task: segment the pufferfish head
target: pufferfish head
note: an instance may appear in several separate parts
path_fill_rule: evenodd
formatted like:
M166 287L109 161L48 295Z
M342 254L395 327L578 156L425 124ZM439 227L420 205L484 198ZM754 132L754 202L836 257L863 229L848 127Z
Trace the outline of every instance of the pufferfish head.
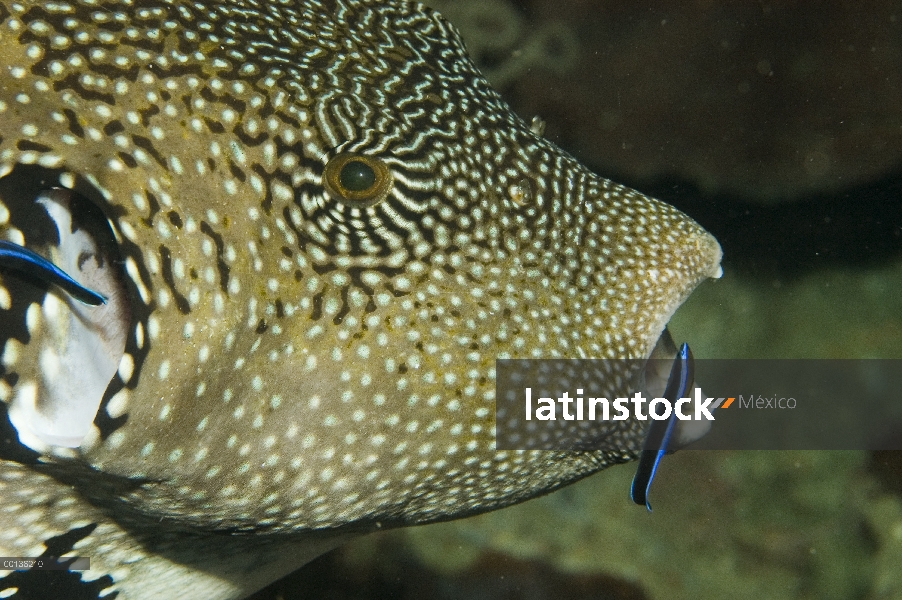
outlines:
M637 455L642 435L626 435L617 450L571 453L497 450L495 442L495 361L499 358L641 358L649 356L672 313L703 279L719 275L720 249L713 237L676 209L592 174L513 113L478 73L449 23L418 5L373 1L337 4L337 15L301 4L257 9L234 2L208 11L195 4L126 5L100 13L89 5L4 5L0 11L0 152L3 237L45 255L79 281L111 298L105 306L89 307L14 271L2 272L3 395L22 443L69 473L83 494L106 505L200 529L275 532L430 521L472 514L528 498ZM130 485L95 488L94 482L111 478Z

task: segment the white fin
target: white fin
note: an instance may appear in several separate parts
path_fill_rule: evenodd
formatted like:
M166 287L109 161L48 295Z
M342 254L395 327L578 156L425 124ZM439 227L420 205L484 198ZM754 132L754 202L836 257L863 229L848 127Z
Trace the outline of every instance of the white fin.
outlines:
M52 261L81 284L106 296L108 304L95 307L88 306L64 294L48 293L41 307L38 361L39 383L36 389L32 388L17 394L9 410L10 420L17 430L22 444L43 452L46 445L74 448L79 446L89 433L106 389L117 370L124 350L129 323L126 294L109 257L100 258L97 244L85 230L72 231L72 216L70 210L70 191L54 189L42 193L36 201L44 207L59 231L60 245L52 250Z

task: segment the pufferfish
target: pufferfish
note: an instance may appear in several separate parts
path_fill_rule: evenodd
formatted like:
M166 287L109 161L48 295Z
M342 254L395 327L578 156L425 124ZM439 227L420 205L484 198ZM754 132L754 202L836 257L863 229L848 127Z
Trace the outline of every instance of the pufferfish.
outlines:
M192 1L170 0L0 1L0 238L42 257L78 283L67 292L33 269L0 260L0 396L4 410L0 451L0 555L89 556L92 569L56 583L119 598L241 598L356 535L373 530L463 517L520 502L639 455L642 431L599 429L598 436L614 436L616 451L499 451L494 440L496 358L641 358L650 356L671 315L701 281L720 274L721 249L713 237L677 209L594 175L513 112L479 74L453 26L420 4L389 0ZM0 579L4 595L26 590L51 574L29 570ZM71 295L72 288L99 294L106 301L93 305Z

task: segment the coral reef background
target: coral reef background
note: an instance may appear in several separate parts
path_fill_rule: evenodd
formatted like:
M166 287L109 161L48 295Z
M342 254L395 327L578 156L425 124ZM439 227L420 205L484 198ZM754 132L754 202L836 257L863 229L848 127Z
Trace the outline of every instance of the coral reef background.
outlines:
M802 1L747 2L702 0L633 3L593 0L427 0L460 28L472 54L499 90L525 119L538 115L547 123L545 134L599 173L678 206L715 234L724 246L724 279L703 285L676 315L670 329L700 357L902 357L902 1L877 0L863 4L830 0L813 5ZM888 600L902 595L902 455L894 452L683 452L668 458L656 486L655 511L650 514L628 502L627 492L634 465L619 466L548 496L473 519L372 535L326 556L257 595L258 600L301 596L359 600L383 598L627 599L736 598Z
M468 45L494 85L505 92L521 115L539 114L548 122L547 135L586 163L611 176L621 175L639 183L670 175L694 182L703 192L724 192L758 200L780 200L814 192L833 192L874 179L897 167L902 159L902 107L898 101L902 78L902 18L898 2L876 0L861 6L834 0L813 6L804 2L716 2L712 0L629 3L595 0L433 0L429 2L461 27Z

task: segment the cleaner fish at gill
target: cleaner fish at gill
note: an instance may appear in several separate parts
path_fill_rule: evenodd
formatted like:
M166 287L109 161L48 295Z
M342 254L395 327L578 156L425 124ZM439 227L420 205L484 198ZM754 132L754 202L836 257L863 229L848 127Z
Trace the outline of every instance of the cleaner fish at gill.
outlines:
M615 452L501 452L494 447L494 365L496 358L649 357L670 316L701 281L720 274L721 247L699 225L674 208L592 174L510 110L476 70L453 26L422 5L392 0L298 0L286 2L143 0L0 1L0 234L13 258L0 258L0 389L3 443L0 447L0 555L75 555L91 557L91 569L68 583L118 598L240 598L353 536L372 530L471 515L516 503L639 455L644 434L632 432ZM1 585L28 588L42 572L7 574ZM61 289L47 262L76 282ZM45 258L23 267L21 248ZM85 303L84 291L104 297L106 303Z

